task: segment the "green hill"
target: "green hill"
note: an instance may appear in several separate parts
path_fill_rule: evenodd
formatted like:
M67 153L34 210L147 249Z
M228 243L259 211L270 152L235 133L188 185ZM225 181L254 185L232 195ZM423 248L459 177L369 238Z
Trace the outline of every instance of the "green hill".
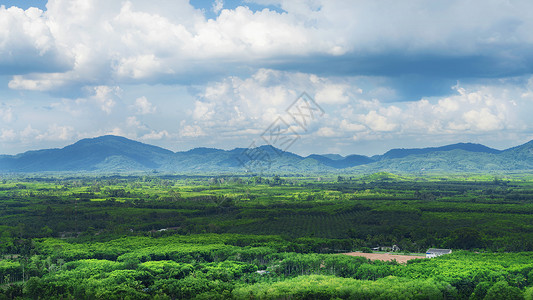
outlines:
M238 148L231 150L225 150L210 148L197 148L182 152L173 152L169 150L135 141L122 137L109 135L100 137L82 140L60 149L48 149L26 152L21 154L0 156L0 172L24 172L28 173L48 171L53 172L140 172L155 171L169 173L280 173L370 173L385 172L418 174L423 173L460 173L471 172L498 173L529 172L533 171L533 141L503 151L497 150L478 144L462 143L439 147L412 149L393 149L383 155L370 157L358 155L343 156L330 154L326 155L315 154L304 157L290 152L286 152L268 145L252 149Z

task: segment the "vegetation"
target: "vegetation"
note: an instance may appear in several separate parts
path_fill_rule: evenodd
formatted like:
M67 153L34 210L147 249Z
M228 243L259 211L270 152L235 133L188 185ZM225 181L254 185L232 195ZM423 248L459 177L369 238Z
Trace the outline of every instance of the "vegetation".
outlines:
M370 157L358 155L350 155L345 157L338 155L312 155L305 157L267 145L248 149L238 148L228 151L210 148L196 148L188 151L175 153L169 150L131 140L118 136L107 135L99 137L81 140L73 144L60 149L45 149L38 151L30 151L14 155L0 155L0 172L84 172L95 173L132 172L142 173L155 172L190 174L216 174L225 173L242 174L246 172L333 174L369 173L387 170L398 173L419 174L453 173L460 174L468 172L502 174L513 174L519 172L531 173L533 169L533 140L522 145L501 151L478 144L456 144L439 147L414 149L392 149L384 154Z
M408 177L382 173L356 177L343 175L321 178L300 176L246 177L221 176L217 177L153 176L125 177L4 177L0 183L0 299L55 299L59 298L90 299L154 299L212 298L375 299L521 299L531 299L533 287L533 178L527 175L502 178L482 175L468 176ZM432 259L414 259L405 264L369 260L339 254L352 251L371 252L370 247L398 245L403 253L423 253L428 247L453 248L455 253Z

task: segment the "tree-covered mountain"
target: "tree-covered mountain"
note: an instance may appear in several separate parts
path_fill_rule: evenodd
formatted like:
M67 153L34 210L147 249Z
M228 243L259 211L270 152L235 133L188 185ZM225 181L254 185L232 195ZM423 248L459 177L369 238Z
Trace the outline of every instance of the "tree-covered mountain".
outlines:
M388 151L382 155L378 155L371 157L375 160L378 160L400 158L406 157L410 155L423 154L431 153L436 152L458 150L463 150L469 152L476 152L496 154L502 152L500 151L480 144L468 143L459 143L438 147L417 148L409 149L392 149Z
M50 171L81 171L116 170L125 171L143 169L150 169L159 168L168 157L173 155L172 151L128 139L123 137L107 135L95 138L83 139L73 144L60 149L47 149L27 152L13 156L3 156L0 160L0 170L7 171L29 172Z
M25 152L19 155L0 155L0 172L41 172L45 171L58 172L65 171L110 172L155 171L169 173L327 173L362 173L383 171L407 173L480 172L529 172L533 170L533 141L502 151L494 149L478 144L462 143L438 147L411 149L392 149L384 154L371 157L356 155L343 156L336 154L317 155L313 154L305 157L267 145L252 149L238 148L231 150L224 150L212 148L197 148L181 152L173 152L169 150L135 141L123 137L107 135L95 138L85 139L60 149L49 149Z

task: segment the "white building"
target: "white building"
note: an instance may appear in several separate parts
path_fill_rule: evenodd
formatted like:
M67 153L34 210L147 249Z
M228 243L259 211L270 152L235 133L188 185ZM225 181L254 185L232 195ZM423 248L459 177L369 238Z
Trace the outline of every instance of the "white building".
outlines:
M432 258L443 255L452 253L452 250L450 249L441 249L431 248L426 251L426 258Z

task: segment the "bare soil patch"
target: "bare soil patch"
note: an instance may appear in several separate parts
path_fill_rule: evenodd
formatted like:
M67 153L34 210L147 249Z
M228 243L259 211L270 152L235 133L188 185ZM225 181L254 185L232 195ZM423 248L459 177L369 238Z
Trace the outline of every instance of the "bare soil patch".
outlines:
M396 260L399 263L405 263L410 260L415 259L427 258L424 256L404 255L400 255L384 253L371 253L355 252L351 252L349 253L343 253L344 255L355 256L359 256L367 258L371 260L375 260L388 261Z

